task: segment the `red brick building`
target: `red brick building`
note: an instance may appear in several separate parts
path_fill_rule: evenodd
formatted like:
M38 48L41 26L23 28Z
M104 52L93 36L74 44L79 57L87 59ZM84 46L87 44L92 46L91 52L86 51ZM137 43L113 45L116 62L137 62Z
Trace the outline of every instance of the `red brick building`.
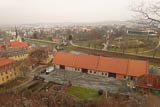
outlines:
M27 42L23 42L13 41L12 42L8 42L7 45L8 47L15 48L27 48L28 47L28 43Z

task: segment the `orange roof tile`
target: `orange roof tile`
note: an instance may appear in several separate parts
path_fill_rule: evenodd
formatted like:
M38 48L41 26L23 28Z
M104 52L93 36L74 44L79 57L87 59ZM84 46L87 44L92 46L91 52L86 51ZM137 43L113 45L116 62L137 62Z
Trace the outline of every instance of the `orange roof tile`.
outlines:
M148 62L144 61L130 60L129 59L128 72L127 74L131 76L133 75L136 76L140 76L146 74L147 74L148 68Z
M107 72L111 72L121 74L126 74L127 71L128 61L127 59L114 58L104 57L100 57L99 64L97 68L97 70Z
M13 48L24 48L28 47L28 46L27 42L23 42L13 41L12 42L8 42L8 45L12 47Z
M79 55L75 55L77 56L75 61L74 66L80 68L84 68L93 70L97 70L96 69L98 62L99 57L95 56Z
M2 67L3 66L14 62L14 60L5 58L0 58L0 67Z
M53 62L53 64L63 65L68 66L87 69L94 70L96 70L106 72L108 72L120 74L132 76L140 76L146 74L148 71L148 62L144 61L134 60L123 59L117 58L112 58L96 56L79 55L67 53L57 52L55 55Z
M2 45L4 44L0 44L0 47L4 46Z
M57 52L55 55L55 57L53 61L53 63L57 64L61 64L67 66L73 66L73 63L76 55L67 53L63 53Z

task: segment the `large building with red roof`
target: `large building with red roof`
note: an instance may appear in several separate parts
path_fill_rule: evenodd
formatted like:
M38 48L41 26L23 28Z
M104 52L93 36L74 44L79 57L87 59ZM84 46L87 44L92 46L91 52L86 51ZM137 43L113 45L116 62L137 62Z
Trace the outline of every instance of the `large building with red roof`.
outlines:
M111 77L117 78L134 80L138 77L140 77L148 73L148 63L147 61L133 60L116 58L112 58L99 56L94 56L82 55L67 53L57 52L55 55L53 62L54 66L58 69L62 69L72 71L80 72L97 75Z
M18 67L16 65L15 61L11 59L4 58L0 58L0 84L2 84L8 82L10 80L14 79L18 76L20 75Z
M8 47L13 48L27 48L28 47L28 43L26 42L13 41L11 41L7 43Z

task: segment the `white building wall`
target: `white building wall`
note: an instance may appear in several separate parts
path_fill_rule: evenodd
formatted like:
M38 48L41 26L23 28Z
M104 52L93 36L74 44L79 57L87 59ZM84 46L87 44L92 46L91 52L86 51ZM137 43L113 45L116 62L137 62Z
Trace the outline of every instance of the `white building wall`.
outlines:
M56 70L57 69L60 69L60 65L55 65Z
M88 74L96 75L108 77L108 72L104 72L92 70L88 70ZM65 70L69 71L82 72L82 69L81 68L77 68L65 66ZM60 69L60 65L56 65L55 63L55 68L58 69Z

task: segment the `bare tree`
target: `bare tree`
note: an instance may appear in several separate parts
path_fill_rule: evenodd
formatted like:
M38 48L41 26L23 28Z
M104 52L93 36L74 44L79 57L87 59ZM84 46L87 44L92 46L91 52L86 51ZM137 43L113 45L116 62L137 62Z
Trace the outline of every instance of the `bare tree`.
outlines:
M156 27L160 24L160 1L156 0L158 1L154 1L152 0L151 2L147 1L149 2L145 1L147 2L142 1L140 2L135 3L137 2L132 3L131 10L136 13L136 18L138 15L138 20L136 20L140 23L138 24L150 25Z

